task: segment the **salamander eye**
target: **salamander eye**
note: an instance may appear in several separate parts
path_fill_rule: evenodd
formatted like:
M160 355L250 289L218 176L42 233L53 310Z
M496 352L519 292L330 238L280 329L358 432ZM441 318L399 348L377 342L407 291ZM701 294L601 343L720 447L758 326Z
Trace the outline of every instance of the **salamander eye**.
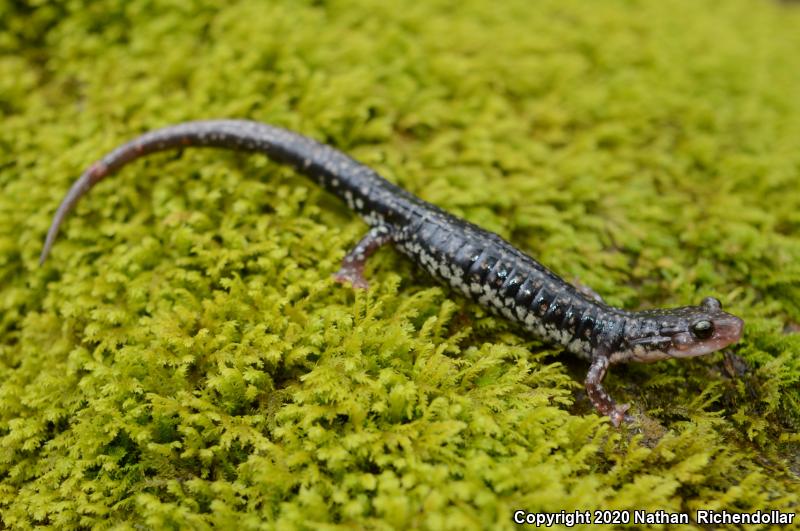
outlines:
M713 323L707 320L701 320L696 322L691 325L691 330L694 336L700 339L708 339L713 334L714 328Z
M718 299L713 297L705 297L701 302L701 306L708 311L722 310L721 303Z

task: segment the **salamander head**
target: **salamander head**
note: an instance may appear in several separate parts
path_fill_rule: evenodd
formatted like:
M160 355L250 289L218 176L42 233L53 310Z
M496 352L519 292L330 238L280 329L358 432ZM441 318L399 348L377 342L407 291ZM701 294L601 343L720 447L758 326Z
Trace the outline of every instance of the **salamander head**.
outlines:
M620 357L634 361L651 362L663 359L693 357L715 352L741 339L744 324L741 319L722 310L720 301L712 297L705 297L699 306L693 306L650 312L641 312L641 325L632 337L625 338L628 348Z

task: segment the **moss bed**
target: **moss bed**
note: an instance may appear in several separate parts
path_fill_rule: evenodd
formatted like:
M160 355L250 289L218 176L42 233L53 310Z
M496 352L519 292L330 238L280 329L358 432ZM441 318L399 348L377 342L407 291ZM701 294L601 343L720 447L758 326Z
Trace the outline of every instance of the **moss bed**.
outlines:
M119 528L444 529L511 528L513 510L548 511L612 508L692 512L697 509L800 511L800 11L798 5L762 0L577 1L236 1L14 2L0 3L0 527ZM434 282L391 248L380 251L367 267L372 289L359 293L334 283L330 275L366 226L339 202L296 173L258 156L203 149L164 153L136 163L99 185L68 220L47 264L38 268L37 258L50 218L69 185L93 159L141 132L171 123L211 117L244 117L284 126L337 146L416 194L505 237L565 277L593 286L610 303L632 309L693 304L712 294L746 322L746 337L726 352L696 359L614 368L606 386L618 399L632 403L637 421L618 430L593 412L580 384L587 364L540 343Z

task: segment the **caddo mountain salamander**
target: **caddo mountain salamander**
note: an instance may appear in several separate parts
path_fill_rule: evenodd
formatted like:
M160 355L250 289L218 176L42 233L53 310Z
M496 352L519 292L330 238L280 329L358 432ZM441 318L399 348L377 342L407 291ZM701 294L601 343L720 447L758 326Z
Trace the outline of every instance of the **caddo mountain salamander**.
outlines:
M717 298L706 297L696 306L631 312L610 306L588 290L571 285L499 236L445 212L382 178L375 171L333 148L296 133L273 126L246 120L210 120L188 122L149 132L113 150L93 165L74 183L56 211L40 257L40 264L46 259L66 214L91 187L129 162L153 152L190 146L214 147L263 153L311 178L361 216L371 228L345 257L335 279L363 289L368 285L362 274L366 259L382 245L389 242L436 278L498 314L519 323L538 338L561 345L591 363L584 386L596 409L609 417L616 427L627 417L628 404L618 406L601 385L610 365L629 361L650 362L664 359L692 357L714 352L740 340L744 321L723 311Z

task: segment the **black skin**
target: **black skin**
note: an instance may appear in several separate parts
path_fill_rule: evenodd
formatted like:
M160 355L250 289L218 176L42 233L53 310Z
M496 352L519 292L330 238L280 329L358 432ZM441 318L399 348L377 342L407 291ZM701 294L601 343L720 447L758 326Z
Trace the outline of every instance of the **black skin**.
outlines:
M592 362L585 381L586 392L596 409L618 426L625 418L628 405L617 405L600 384L612 364L633 360L646 362L673 357L690 357L718 350L741 338L742 320L723 311L718 300L708 297L698 306L632 312L606 305L594 292L584 287L571 285L497 235L450 214L387 181L371 169L335 149L288 130L247 120L209 120L184 123L147 133L115 149L93 165L73 184L54 216L39 261L43 263L68 212L91 187L135 159L157 151L192 146L222 148L263 153L275 161L290 165L341 199L373 228L346 256L335 279L363 289L369 286L363 275L365 260L383 244L390 243L438 279L543 339L559 344Z

